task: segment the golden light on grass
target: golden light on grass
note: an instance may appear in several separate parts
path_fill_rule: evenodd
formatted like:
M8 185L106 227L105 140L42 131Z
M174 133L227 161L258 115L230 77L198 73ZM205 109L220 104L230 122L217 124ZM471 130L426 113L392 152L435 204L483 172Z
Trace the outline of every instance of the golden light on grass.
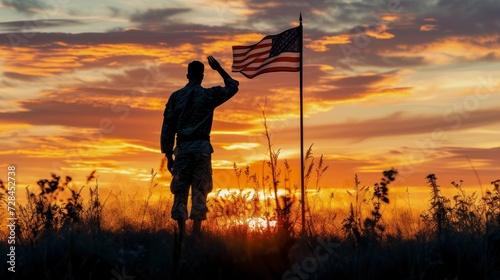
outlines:
M275 228L277 225L277 220L267 220L261 217L255 217L253 218L247 218L243 223L243 225L247 225L250 230L253 231L263 231L267 230L271 228Z

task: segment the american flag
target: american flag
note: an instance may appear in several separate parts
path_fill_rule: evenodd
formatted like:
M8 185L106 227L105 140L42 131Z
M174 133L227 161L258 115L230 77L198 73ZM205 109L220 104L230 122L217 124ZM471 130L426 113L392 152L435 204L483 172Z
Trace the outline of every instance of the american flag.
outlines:
M232 72L239 72L251 79L263 73L276 72L293 72L300 71L300 48L301 46L300 37L301 26L289 29L277 35L266 35L261 41L256 44L248 46L233 46L233 59Z

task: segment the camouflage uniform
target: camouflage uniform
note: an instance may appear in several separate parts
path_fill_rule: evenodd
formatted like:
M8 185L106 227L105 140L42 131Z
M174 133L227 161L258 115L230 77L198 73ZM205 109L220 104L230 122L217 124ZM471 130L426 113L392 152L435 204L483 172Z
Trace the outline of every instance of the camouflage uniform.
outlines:
M192 186L192 206L189 218L196 220L205 220L208 209L206 203L208 194L213 188L212 178L211 155L214 151L210 141L210 135L213 119L214 110L237 93L239 82L229 77L224 79L225 87L217 86L210 88L203 88L201 84L190 82L183 88L173 93L170 97L166 105L161 133L161 151L167 155L173 154L175 158L172 174L173 176L170 188L174 196L174 203L172 208L171 217L176 220L188 220L187 206L189 190ZM176 138L176 146L173 150L175 136Z

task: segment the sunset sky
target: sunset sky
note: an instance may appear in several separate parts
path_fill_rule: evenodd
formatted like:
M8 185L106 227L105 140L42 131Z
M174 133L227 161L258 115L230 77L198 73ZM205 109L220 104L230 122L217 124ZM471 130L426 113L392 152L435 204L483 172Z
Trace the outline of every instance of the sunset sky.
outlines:
M464 185L490 187L490 182L500 178L500 2L496 0L370 1L260 1L241 1L197 0L193 1L1 0L0 5L0 169L0 178L5 180L8 165L16 164L18 185L32 185L53 173L71 176L80 183L93 170L97 170L100 182L114 184L125 178L139 184L149 179L151 169L159 170L162 157L159 147L159 136L165 103L171 93L186 84L186 67L191 60L201 60L207 66L203 86L209 87L221 84L223 80L207 65L206 56L213 55L229 73L232 63L232 46L255 44L266 35L278 33L298 25L299 12L303 15L304 35L304 134L305 150L311 145L316 161L321 154L329 167L322 181L323 187L353 187L353 176L357 173L363 184L371 185L381 177L381 172L392 167L400 170L397 186L423 186L428 173L435 173L441 186L451 186L450 181L464 180ZM268 73L249 80L239 73L230 73L241 85L236 97L216 109L212 133L214 178L215 188L223 188L234 184L233 162L260 174L266 151L260 107L264 106L272 136L273 147L280 150L280 158L290 161L295 176L299 175L299 73Z

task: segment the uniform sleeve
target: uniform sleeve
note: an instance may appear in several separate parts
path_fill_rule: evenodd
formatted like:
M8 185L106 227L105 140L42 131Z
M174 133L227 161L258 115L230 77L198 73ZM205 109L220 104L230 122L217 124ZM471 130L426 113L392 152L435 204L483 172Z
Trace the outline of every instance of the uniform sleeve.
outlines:
M239 82L229 77L228 77L224 79L224 81L225 86L223 87L220 86L212 87L212 91L213 89L215 93L214 99L215 103L215 106L218 106L229 100L231 98L238 92L239 86Z
M168 101L165 108L163 121L160 140L161 152L168 156L172 155L175 138L176 128L176 124L177 122L174 115L174 98L171 96Z

